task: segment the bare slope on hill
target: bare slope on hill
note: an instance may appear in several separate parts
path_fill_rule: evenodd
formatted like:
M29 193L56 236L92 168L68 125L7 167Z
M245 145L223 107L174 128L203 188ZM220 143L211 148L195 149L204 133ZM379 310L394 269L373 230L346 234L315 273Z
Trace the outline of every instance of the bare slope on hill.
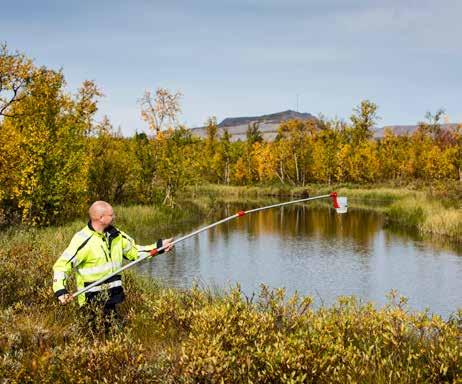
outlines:
M220 137L225 129L232 135L231 140L234 141L240 140L244 141L246 138L246 134L249 124L258 123L260 131L261 131L265 140L273 140L276 136L278 128L281 122L294 119L303 120L312 120L317 118L309 113L301 113L290 110L261 116L227 118L217 125ZM206 137L206 128L204 127L191 128L193 134L202 137Z

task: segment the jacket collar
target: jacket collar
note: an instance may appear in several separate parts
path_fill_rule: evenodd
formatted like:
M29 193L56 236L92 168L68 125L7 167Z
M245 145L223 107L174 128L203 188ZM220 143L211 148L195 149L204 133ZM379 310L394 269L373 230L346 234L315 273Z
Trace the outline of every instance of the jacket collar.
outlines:
M115 227L111 225L109 225L106 229L105 227L104 233L99 232L95 230L91 223L91 221L88 221L87 226L91 232L102 235L110 236L114 236L118 234L119 232L119 230Z
M90 220L89 220L87 224L88 228L93 232L97 232L96 231L93 227Z

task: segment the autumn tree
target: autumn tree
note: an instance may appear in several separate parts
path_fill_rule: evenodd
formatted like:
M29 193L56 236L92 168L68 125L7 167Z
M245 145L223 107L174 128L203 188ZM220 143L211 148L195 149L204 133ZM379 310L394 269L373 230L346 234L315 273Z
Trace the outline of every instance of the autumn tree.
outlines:
M353 113L350 118L352 125L352 141L354 145L365 140L372 138L373 134L372 130L376 123L379 118L377 114L377 110L378 108L376 104L368 100L362 100L359 106L358 106L353 109Z
M208 152L212 153L214 150L219 137L218 136L218 126L217 122L216 117L212 116L207 120L206 125L206 137L205 139Z
M94 125L94 118L96 113L98 109L97 105L100 98L104 96L103 94L94 82L89 80L85 80L82 84L78 91L76 100L73 106L76 116L79 116L79 121L82 125L84 130L84 134L89 136L92 132Z
M277 142L278 150L280 157L281 165L286 169L282 172L285 178L293 185L303 185L308 182L312 175L313 157L313 135L316 129L316 123L312 121L289 120L281 124L278 130Z
M440 181L444 180L453 179L456 173L456 169L452 160L452 155L451 151L442 148L435 143L429 147L429 151L426 151L421 159L423 162L422 164L424 180L429 181Z
M246 132L246 140L247 144L251 147L252 145L256 143L261 143L263 140L263 136L258 122L251 122L253 123L249 123Z
M380 179L383 181L393 180L393 181L406 178L407 174L406 170L409 157L411 141L408 136L398 136L390 130L386 129L382 138L377 142L377 154L380 165Z
M257 171L259 180L265 182L272 182L279 181L283 183L284 181L278 172L279 162L278 156L276 154L276 149L277 145L273 142L267 142L260 145L256 148Z
M198 162L200 154L195 151L197 139L193 138L190 131L181 126L175 130L171 129L159 133L153 142L156 165L155 181L157 185L163 192L163 204L171 206L175 205L178 192L188 185L193 184L197 176Z
M215 183L220 182L220 174L222 171L222 159L221 154L219 151L219 144L218 125L215 117L213 116L207 120L205 128L206 132L205 143L205 150L201 159L202 161L202 173L205 180L209 182Z
M241 155L237 161L235 169L236 171L236 178L240 184L248 183L252 183L258 180L257 164L258 160L256 153L256 149L259 147L263 140L262 134L260 130L258 122L249 123L246 132L246 139L245 143L242 147Z
M31 59L27 58L24 54L17 52L11 52L8 48L6 43L0 43L0 117L3 116L11 117L18 116L19 110L17 109L13 112L13 105L18 103L27 96L28 86L31 82L34 76L35 68Z
M0 137L3 153L0 173L10 175L2 181L4 189L2 205L10 215L18 212L21 222L33 224L46 224L54 222L64 215L71 216L81 211L86 204L87 178L90 158L86 155L87 149L86 133L91 129L88 125L96 111L96 100L99 96L99 91L91 83L84 84L75 98L64 92L65 82L62 72L41 68L32 68L32 77L20 99L9 107L7 116L3 119ZM7 140L14 140L14 146L4 145Z
M171 126L176 123L178 114L181 113L180 102L182 95L180 92L172 93L167 89L158 87L154 96L150 91L146 90L140 101L142 119L148 123L150 129L157 135L162 130L166 128L165 124L169 122Z
M336 120L332 121L332 122L320 117L317 122L318 129L313 136L313 177L315 181L326 183L330 184L335 181L335 177L337 168L337 154L341 141L340 132L342 124Z
M133 198L136 190L136 182L140 175L141 171L141 167L135 152L134 141L123 137L121 133L114 130L107 116L105 116L101 122L95 126L95 136L89 139L91 144L91 161L89 173L89 196L91 201L100 200L110 201L114 203L121 203L129 201Z
M233 146L231 142L231 136L226 128L225 128L222 136L221 136L219 144L219 152L221 160L221 164L222 170L221 175L221 179L224 184L230 184L231 175L232 169L231 171L232 164L234 160L235 151L233 151Z
M338 164L337 171L337 180L345 182L363 183L376 181L379 174L379 161L378 161L376 148L377 144L373 141L364 141L361 143L354 146L348 143L342 145L337 155L337 160Z
M136 194L136 201L143 203L152 203L155 195L156 188L154 179L156 171L156 164L152 141L155 139L150 139L147 134L143 132L139 133L137 132L131 140L132 142L132 154L139 167L139 172L136 176L135 184Z
M441 121L445 113L444 109L440 108L433 115L431 112L427 111L425 115L425 121L418 122L418 129L422 135L429 135L433 138L436 139L440 136L442 132L441 127Z
M451 157L453 165L457 172L457 177L460 182L462 182L462 124L459 124L454 130L452 134L452 144L451 149L452 155Z

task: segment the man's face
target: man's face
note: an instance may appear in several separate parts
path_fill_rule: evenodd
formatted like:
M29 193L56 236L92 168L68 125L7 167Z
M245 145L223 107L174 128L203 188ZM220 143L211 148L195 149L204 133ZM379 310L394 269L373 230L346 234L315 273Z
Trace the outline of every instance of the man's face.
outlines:
M114 223L115 219L115 215L113 210L112 207L109 207L101 218L101 222L104 226L105 228Z

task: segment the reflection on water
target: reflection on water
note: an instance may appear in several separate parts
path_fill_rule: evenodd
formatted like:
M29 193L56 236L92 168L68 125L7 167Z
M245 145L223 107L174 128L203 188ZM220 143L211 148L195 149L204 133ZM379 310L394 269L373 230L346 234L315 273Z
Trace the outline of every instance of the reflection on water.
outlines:
M313 296L319 304L330 305L340 295L355 295L364 300L383 304L387 293L392 289L397 289L400 294L408 296L411 308L422 310L427 308L446 317L457 309L462 307L462 259L460 249L439 248L433 244L424 242L412 233L396 232L384 228L381 215L368 210L350 209L348 214L339 215L332 209L316 203L282 207L259 212L231 221L178 244L174 252L157 258L139 267L140 273L156 277L168 285L179 287L189 287L196 281L208 286L225 288L239 283L244 292L249 295L257 291L262 283L274 288L285 287L287 292ZM220 207L217 219L231 215L239 209L248 209L253 207L240 204L239 207L227 204Z

